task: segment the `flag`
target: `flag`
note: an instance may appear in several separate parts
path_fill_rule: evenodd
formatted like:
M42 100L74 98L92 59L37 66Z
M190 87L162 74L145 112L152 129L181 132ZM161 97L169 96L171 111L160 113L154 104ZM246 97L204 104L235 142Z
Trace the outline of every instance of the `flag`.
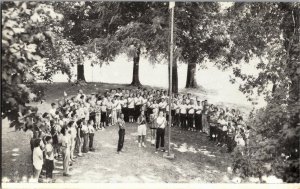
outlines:
M64 90L64 95L66 98L67 94Z
M169 2L169 9L171 9L175 7L175 2L171 1L173 2Z

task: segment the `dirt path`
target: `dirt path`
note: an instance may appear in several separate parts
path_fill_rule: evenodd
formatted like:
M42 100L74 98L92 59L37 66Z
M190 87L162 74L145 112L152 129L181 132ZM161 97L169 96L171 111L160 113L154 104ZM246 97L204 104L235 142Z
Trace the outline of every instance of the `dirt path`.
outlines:
M125 182L129 183L158 182L178 182L183 183L188 182L207 183L226 182L225 178L227 166L230 166L230 158L229 154L223 153L213 144L208 139L204 134L186 131L182 132L177 128L172 129L172 152L176 155L174 160L164 159L162 151L155 155L155 148L149 144L149 137L145 148L138 148L136 132L137 130L136 125L128 124L126 129L124 153L120 154L116 153L117 142L118 138L118 128L114 126L108 128L104 131L98 131L95 135L95 144L96 152L91 152L82 157L78 157L72 168L71 177L62 177L62 164L61 160L56 162L56 167L54 171L55 182L95 182L114 183ZM30 149L28 137L29 133L25 134L20 132L16 132L12 129L7 128L3 128L2 161L3 162L2 169L3 176L15 182L20 182L23 176L30 177L31 171Z

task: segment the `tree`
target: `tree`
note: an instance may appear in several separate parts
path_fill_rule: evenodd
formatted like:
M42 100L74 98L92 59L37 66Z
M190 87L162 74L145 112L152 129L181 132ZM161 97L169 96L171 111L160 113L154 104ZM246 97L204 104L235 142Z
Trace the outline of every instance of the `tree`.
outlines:
M247 154L244 156L237 156L235 162L242 160L245 164L241 168L243 169L246 176L262 176L263 174L272 173L281 178L286 182L299 182L299 152L296 151L299 147L300 128L299 117L300 104L299 101L299 68L300 70L299 59L300 48L299 41L299 16L300 10L299 3L236 3L228 10L228 31L230 35L231 45L223 62L219 62L223 68L233 67L233 71L235 78L240 78L243 82L239 89L246 94L251 101L251 96L256 92L264 95L267 102L267 106L253 113L250 117L249 124L254 130L254 134L251 138L252 141L247 148ZM253 57L257 57L261 60L257 64L258 75L250 75L244 74L239 66L243 63L249 63ZM266 169L266 164L270 164L270 168Z
M26 2L3 2L2 5L2 67L2 99L1 103L2 118L8 118L11 122L11 126L20 126L18 118L30 108L26 104L35 99L36 95L31 90L29 86L37 80L42 77L45 71L40 65L44 65L44 58L47 57L47 48L52 42L55 32L54 28L62 18L61 14L56 13L50 3Z
M161 63L168 59L169 53L169 37L170 33L168 4L160 2L85 2L74 6L78 8L72 8L62 11L65 15L65 22L70 22L75 24L66 24L66 35L78 44L89 44L90 49L96 49L100 61L109 62L119 53L126 53L133 61L133 74L132 85L140 85L138 73L139 62L140 56L146 56L154 63ZM204 59L216 59L227 43L226 39L221 37L224 31L221 23L217 23L219 17L215 15L219 12L219 7L218 3L177 3L175 9L175 29L176 39L175 46L182 49L175 62L179 61L190 64L189 68L195 67L196 63L202 63ZM194 85L194 70L190 69L188 81ZM177 84L176 79L173 84Z
M62 20L62 24L64 27L63 34L63 38L67 38L67 39L71 40L76 49L75 52L77 52L77 57L73 59L77 67L77 82L86 82L84 74L84 57L87 53L86 50L89 50L84 46L87 40L89 40L89 36L84 34L83 33L83 36L81 31L85 31L86 27L85 22L89 19L89 15L86 13L92 8L88 5L92 3L89 2L55 2L54 4L55 10L63 14L64 15L64 19Z
M182 48L181 61L188 64L186 88L193 88L197 87L197 83L195 79L196 67L197 64L201 64L207 59L213 60L218 58L223 52L224 48L228 46L228 41L226 37L224 37L226 33L224 23L221 22L220 7L219 3L211 2L182 2L176 3L175 12L175 22L177 29L176 35L177 37L176 45Z

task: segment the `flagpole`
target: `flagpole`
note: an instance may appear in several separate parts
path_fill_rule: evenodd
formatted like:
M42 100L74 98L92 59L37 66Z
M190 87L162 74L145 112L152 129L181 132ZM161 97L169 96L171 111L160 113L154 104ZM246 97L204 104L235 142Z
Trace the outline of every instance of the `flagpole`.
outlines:
M175 2L171 2L169 3L169 7L171 10L171 21L170 44L170 48L169 71L169 117L168 134L168 152L166 158L172 159L174 158L174 154L171 154L171 133L172 117L171 113L172 101L172 76L173 58L173 54L174 48L173 39L174 21L174 12Z

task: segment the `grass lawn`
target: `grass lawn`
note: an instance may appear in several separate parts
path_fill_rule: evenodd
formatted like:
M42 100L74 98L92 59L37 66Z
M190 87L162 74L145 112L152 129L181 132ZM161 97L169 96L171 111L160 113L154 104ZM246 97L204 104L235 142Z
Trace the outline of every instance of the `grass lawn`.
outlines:
M121 154L116 153L118 134L118 128L114 126L108 128L104 131L97 131L95 135L95 142L96 152L92 152L76 159L71 172L72 176L67 178L62 176L62 164L61 160L57 161L54 176L56 182L102 182L107 183L130 182L188 182L205 183L228 182L227 167L231 165L231 161L230 154L222 152L222 149L209 141L207 136L203 134L187 131L182 131L178 128L172 128L171 145L172 152L175 154L175 159L171 160L163 158L162 152L155 154L155 147L150 145L148 133L146 148L138 148L137 139L137 124L127 124L124 147L125 152ZM29 140L30 136L30 132L16 131L8 126L7 121L3 120L2 135L2 177L14 182L21 182L23 176L30 177L32 168L31 164ZM45 101L43 104L39 103L32 103L39 107L39 111L44 112L50 108L50 104L62 98L65 90L70 95L75 95L78 89L82 89L87 94L98 91L102 92L107 89L121 87L130 87L125 85L111 84L90 83L84 86L78 86L66 83L57 83L53 84L42 84L47 86ZM167 133L166 135L166 141L168 141Z

